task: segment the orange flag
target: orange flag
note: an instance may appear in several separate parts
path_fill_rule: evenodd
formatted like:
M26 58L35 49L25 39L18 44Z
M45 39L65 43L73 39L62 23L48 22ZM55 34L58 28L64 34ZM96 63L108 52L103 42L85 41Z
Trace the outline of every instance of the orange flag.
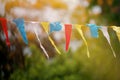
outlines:
M70 41L72 29L72 24L65 24L65 31L66 43L66 51L68 51Z

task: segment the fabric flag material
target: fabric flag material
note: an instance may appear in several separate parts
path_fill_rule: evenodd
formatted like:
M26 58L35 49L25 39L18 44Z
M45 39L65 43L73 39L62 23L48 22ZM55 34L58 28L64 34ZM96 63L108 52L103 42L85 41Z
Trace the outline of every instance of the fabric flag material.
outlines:
M50 33L54 31L60 31L62 29L62 25L61 27L60 22L53 22L55 23L50 23Z
M72 29L72 24L65 24L65 31L66 43L66 51L68 51L70 41Z
M116 59L116 55L114 50L110 42L110 37L108 33L108 28L106 27L102 27L101 30L102 31L104 36L107 40L110 46L113 53L113 55Z
M24 25L24 19L20 18L16 19L13 20L13 21L16 25L21 34L22 37L24 42L27 44L28 44L28 40L27 39L25 30Z
M102 27L98 26L94 25L96 24L87 24L87 25L90 29L92 37L96 38L100 37L98 35L98 29Z
M41 22L41 24L43 27L46 33L48 34L49 30L49 22Z
M10 42L8 36L7 26L7 22L6 18L0 18L1 25L4 33L6 37L6 42L7 46L10 46Z
M89 59L90 55L87 42L84 36L81 28L83 26L76 24L74 25L76 29L79 33L81 36L87 48L87 55Z
M48 60L49 58L49 54L48 56L47 52L44 47L43 47L41 42L38 36L38 34L35 28L34 27L34 32L39 42L39 44L41 48L45 54L47 58Z
M120 42L120 27L114 26L112 26L113 29L116 33L119 39Z
M59 54L61 54L61 52L59 51L51 37L50 37L48 33L49 29L48 26L49 28L49 22L41 22L41 24L47 34L49 39L51 43Z

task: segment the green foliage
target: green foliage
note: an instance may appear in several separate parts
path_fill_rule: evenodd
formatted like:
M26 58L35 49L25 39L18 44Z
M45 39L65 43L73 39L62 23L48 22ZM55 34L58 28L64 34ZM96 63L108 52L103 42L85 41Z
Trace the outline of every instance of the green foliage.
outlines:
M99 38L87 38L87 41L89 46L90 54L90 58L87 57L86 52L86 47L83 43L82 47L80 47L74 52L70 51L66 53L63 51L62 50L62 55L55 55L57 56L53 58L48 60L42 55L38 47L33 44L30 44L30 47L33 54L30 57L26 56L25 61L25 69L23 70L19 70L15 71L13 75L11 76L11 80L118 80L120 79L119 74L119 68L120 66L119 57L120 59L119 54L120 47L118 39L116 35L113 30L112 30L110 35L114 34L115 41L114 42L114 46L113 46L117 56L117 58L114 58L111 48L106 39L103 35L101 31L99 31ZM111 43L113 43L113 37L111 37Z
M99 20L100 24L109 25L118 25L119 27L120 23L119 25L120 19L120 15L119 17L120 11L120 0L91 0L91 2L89 8L91 8L95 6L95 5L99 5L102 9L102 12L100 16L101 17L97 16L97 19L101 20L100 21ZM104 22L105 21L107 22Z
M82 67L83 67L81 63L77 60L74 60L73 54L69 53L66 54L62 53L65 55L57 55L56 58L48 60L45 59L40 53L41 53L38 48L34 45L31 45L31 50L33 54L29 57L26 56L26 61L25 59L26 66L24 70L18 70L11 76L11 80L86 80L91 79L89 75L82 71Z

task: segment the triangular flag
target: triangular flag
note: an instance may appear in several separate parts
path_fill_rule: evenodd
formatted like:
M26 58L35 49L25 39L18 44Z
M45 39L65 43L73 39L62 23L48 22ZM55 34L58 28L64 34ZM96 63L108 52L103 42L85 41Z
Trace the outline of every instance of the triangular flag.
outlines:
M48 56L47 52L44 47L43 47L41 42L38 36L38 34L35 28L34 27L34 32L39 42L41 48L45 54L47 58L48 60L49 58L49 54Z
M50 33L54 31L60 31L62 29L62 25L61 27L60 22L53 22L55 23L50 23Z
M65 31L66 43L66 51L68 51L70 41L72 29L72 24L65 24Z
M87 24L87 25L90 29L92 37L96 38L100 37L98 35L98 29L102 27L98 26L94 25L96 24Z
M87 42L84 36L81 28L83 26L76 24L74 25L77 31L78 31L82 38L87 48L87 55L89 59L90 56L88 46Z
M101 27L101 31L102 31L104 36L107 40L110 46L113 53L114 57L116 57L116 55L114 50L110 42L110 37L108 33L108 27Z
M49 22L41 22L41 24L47 34L49 39L51 43L59 54L61 54L61 52L59 51L51 37L50 37L48 33L49 27L48 29L49 25Z
M24 19L20 18L16 19L13 20L13 21L16 25L21 34L22 37L24 42L27 44L28 44L28 40L27 39L25 30L24 25Z
M6 37L6 42L7 46L10 46L10 42L8 36L7 26L7 22L6 18L0 18L0 20L2 27L4 33Z
M49 29L49 22L41 22L41 24L48 35Z
M116 33L119 39L120 42L120 27L115 26L111 26Z

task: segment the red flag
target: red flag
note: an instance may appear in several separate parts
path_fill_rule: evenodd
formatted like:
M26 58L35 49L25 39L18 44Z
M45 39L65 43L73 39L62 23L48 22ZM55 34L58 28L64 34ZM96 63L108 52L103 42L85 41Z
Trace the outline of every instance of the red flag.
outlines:
M68 51L70 41L72 29L72 25L70 24L65 24L65 31L66 43L66 51Z
M4 18L0 18L0 20L2 27L4 33L6 37L6 43L9 47L10 46L10 42L8 37L7 26L7 20Z

